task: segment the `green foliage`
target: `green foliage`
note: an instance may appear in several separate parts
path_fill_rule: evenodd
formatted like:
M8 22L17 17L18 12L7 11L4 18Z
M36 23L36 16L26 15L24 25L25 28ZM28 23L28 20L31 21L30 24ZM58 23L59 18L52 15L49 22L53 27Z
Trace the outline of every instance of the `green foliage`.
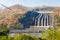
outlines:
M10 25L11 28L16 29L23 28L23 24L22 24L18 22L15 24Z
M40 40L38 38L29 36L30 35L25 35L19 34L15 36L14 39L15 40Z
M59 15L55 15L55 20L56 26L60 26L60 16Z
M19 14L14 14L13 16L15 20L16 18L15 23L12 23L11 21L10 27L17 29L22 28L23 28L23 24L20 23L19 20L24 17L23 15Z
M7 26L3 24L1 25L0 26L0 32L7 31Z
M8 31L7 26L3 24L1 25L0 26L0 36L3 35L7 35Z
M7 40L7 36L0 36L0 40Z
M18 35L12 36L14 37L6 36L0 36L0 40L41 40L37 37L32 37L28 35L16 34Z
M56 32L53 30L49 30L47 31L48 35L47 33L47 38L48 40L52 40L56 39Z
M15 26L15 28L23 28L23 24L19 23L18 22Z
M45 32L43 32L43 34L42 38L48 40L60 40L60 35L59 37L60 33L60 32L56 31L58 30L49 29Z

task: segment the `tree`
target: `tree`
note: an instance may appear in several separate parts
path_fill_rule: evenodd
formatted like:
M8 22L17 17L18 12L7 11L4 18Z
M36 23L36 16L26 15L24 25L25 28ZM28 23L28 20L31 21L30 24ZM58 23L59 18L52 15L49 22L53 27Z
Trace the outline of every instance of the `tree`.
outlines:
M7 25L3 24L1 24L0 27L0 35L7 35L9 31L7 28Z

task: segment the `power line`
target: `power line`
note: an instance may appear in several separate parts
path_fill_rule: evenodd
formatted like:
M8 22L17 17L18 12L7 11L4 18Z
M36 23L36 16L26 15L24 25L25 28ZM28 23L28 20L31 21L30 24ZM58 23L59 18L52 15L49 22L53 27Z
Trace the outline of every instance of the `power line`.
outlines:
M13 12L11 13L17 13L15 12L11 9L4 5L0 3L0 5L10 10L11 11Z

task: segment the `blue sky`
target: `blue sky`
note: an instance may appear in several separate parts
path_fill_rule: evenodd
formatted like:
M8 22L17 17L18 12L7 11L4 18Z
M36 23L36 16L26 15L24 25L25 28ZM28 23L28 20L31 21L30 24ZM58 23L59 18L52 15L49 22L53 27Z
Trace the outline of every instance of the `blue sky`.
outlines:
M0 3L1 3L7 6L7 7L10 6L17 4L23 5L29 7L42 6L60 6L60 0L0 0ZM0 4L0 8L2 7Z

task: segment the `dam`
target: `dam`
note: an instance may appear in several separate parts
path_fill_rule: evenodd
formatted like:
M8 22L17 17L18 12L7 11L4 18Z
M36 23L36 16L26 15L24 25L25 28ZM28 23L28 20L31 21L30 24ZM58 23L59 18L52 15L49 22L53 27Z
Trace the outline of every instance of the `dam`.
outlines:
M28 23L25 21L25 25L26 25L26 23L27 23L27 25L30 24L30 23L34 25L30 25L30 27L25 29L20 30L20 29L10 29L10 31L9 34L11 35L13 32L15 35L16 33L22 33L22 34L31 35L32 36L33 35L33 36L39 36L40 37L42 34L41 33L42 31L46 31L47 29L50 28L50 27L53 28L54 25L54 16L52 15L53 14L52 8L49 9L49 7L48 8L41 8L41 9L33 10L32 12L29 13L32 14L36 12L36 14L34 16L32 16L32 20L33 20L33 22L31 22L29 21ZM38 13L38 15L37 16L35 16ZM29 15L30 16L30 15ZM35 16L35 17L34 16ZM24 19L25 20L25 19ZM26 19L27 20L27 19ZM30 20L30 19L29 19ZM33 24L34 23L34 24Z

